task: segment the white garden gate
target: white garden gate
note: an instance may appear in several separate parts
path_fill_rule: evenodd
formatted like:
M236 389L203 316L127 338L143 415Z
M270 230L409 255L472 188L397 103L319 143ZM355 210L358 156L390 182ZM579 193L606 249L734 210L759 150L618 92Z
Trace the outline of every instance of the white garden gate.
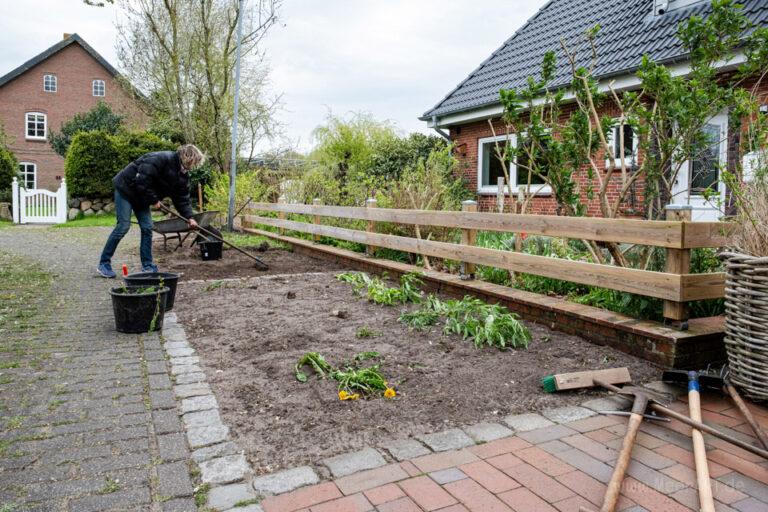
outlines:
M17 178L13 178L12 187L12 205L13 222L18 224L35 223L65 223L67 219L67 194L66 183L63 178L58 192L53 192L43 189L26 189L19 186Z

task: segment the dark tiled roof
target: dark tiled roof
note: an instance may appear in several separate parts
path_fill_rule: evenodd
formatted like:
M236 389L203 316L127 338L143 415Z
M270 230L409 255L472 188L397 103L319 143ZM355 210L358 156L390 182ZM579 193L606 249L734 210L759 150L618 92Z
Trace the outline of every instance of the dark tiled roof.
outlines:
M0 87L11 81L30 69L49 58L73 43L77 43L107 70L113 77L118 75L117 70L89 45L77 34L71 34L71 35L11 71L0 78Z
M424 114L423 119L471 110L498 103L499 89L523 87L528 76L539 76L542 57L547 50L557 50L558 66L555 79L551 85L555 87L567 85L570 81L570 67L560 46L560 40L565 39L572 50L576 50L581 64L588 65L590 58L589 49L583 38L584 31L598 24L602 27L595 42L598 48L598 61L595 71L596 76L603 78L635 71L645 53L656 62L668 62L684 59L685 55L676 34L679 23L694 14L705 15L711 11L711 1L705 0L655 17L652 12L653 0L550 0L544 7L439 103ZM768 25L768 0L742 0L743 11L756 25Z

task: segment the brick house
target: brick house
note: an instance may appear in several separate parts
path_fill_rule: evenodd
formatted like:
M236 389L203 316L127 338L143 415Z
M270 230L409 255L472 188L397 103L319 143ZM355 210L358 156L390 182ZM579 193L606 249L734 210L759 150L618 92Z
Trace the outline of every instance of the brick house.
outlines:
M118 80L119 74L112 66L77 34L64 34L64 39L0 78L0 120L9 139L10 148L20 163L20 183L29 188L42 188L56 191L64 173L64 159L54 152L47 139L50 130L58 130L62 124L80 112L88 111L102 101L108 103L115 111L126 115L126 122L129 128L144 128L149 120L133 96Z
M687 67L687 58L676 34L679 23L693 15L706 16L711 10L711 0L550 0L509 39L432 108L420 117L431 127L452 140L466 181L476 194L482 210L490 210L496 207L497 178L505 176L494 150L495 142L506 138L505 129L499 118L503 111L499 98L499 89L523 88L529 76L539 77L542 56L549 50L557 51L557 72L552 87L569 87L572 72L560 46L561 39L571 42L579 41L586 30L598 24L601 28L596 42L599 59L594 73L604 91L610 81L618 92L636 89L640 83L635 74L644 54L654 61L667 65L675 74L685 74ZM716 189L722 199L726 199L726 189L719 176L720 165L732 164L738 156L738 134L729 132L727 112L723 112L709 120L705 129L718 141L702 160L683 163L671 203L692 205L694 220L716 220L721 212L699 192L708 186ZM743 0L743 12L754 25L768 26L768 0ZM549 190L541 185L534 188L537 192L530 204L528 213L555 214L556 204ZM623 205L625 215L642 214L644 184L638 181ZM631 127L625 126L625 154L641 159ZM511 192L527 183L527 175L519 177L514 165L510 165ZM723 64L721 69L724 74L735 68L745 57L738 53L733 60ZM589 215L600 215L597 200L584 199ZM611 115L612 102L606 102L600 115ZM585 171L576 179L586 186L587 176ZM768 86L763 81L762 92L768 103ZM494 123L496 138L489 125L489 120ZM512 134L509 141L514 144L517 134ZM588 51L582 47L580 54L588 56ZM619 141L618 133L613 133L613 141Z

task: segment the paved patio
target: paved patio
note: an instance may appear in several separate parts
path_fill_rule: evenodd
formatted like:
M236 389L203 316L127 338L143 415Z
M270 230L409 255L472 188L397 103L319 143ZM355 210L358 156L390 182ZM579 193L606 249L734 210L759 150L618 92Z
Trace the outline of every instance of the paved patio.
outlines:
M358 473L265 499L261 504L265 512L309 511L314 512L409 512L413 511L474 512L577 512L580 507L598 510L625 432L626 419L622 417L598 415L575 421L521 432L515 435L462 449L429 454ZM698 510L694 465L688 426L673 420L669 423L644 422L624 485L619 510L631 512L652 511L672 512ZM713 437L706 435L710 470L717 510L721 512L768 512L768 461ZM739 412L725 399L708 395L703 399L705 421L756 443ZM768 427L768 408L752 407L763 426ZM687 403L678 400L672 407L687 412Z

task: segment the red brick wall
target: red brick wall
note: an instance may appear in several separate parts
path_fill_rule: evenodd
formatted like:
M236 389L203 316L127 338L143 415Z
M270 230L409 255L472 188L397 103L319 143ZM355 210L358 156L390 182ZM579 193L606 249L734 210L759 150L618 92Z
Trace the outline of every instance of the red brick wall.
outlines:
M126 114L128 127L137 129L146 127L148 120L129 95L108 72L77 43L74 43L32 68L0 88L0 119L10 140L10 147L18 160L37 164L37 187L57 190L64 172L64 160L55 153L47 141L26 139L25 112L41 112L47 115L47 131L58 131L62 123L68 121L77 113L90 110L102 99L110 104L115 111ZM44 92L43 87L43 77L46 73L57 76L57 92ZM94 79L105 80L105 97L92 96L92 83Z
M459 159L461 171L465 178L470 189L477 192L478 171L478 139L493 136L493 132L490 127L487 120L450 127L450 135L456 146L454 154ZM552 194L540 193L529 204L526 213L537 214L557 214L557 205ZM624 214L628 216L642 214L643 202L644 183L637 183L632 193L628 195L622 209ZM582 192L582 202L587 205L587 215L592 216L601 216L600 209L597 199L587 200L586 193L589 180L585 167L576 178ZM495 210L497 206L496 193L479 193L477 199L481 210ZM617 199L620 186L620 176L615 176L611 181L608 191L609 198L613 200ZM506 133L503 123L498 120L494 120L494 130L498 136ZM605 160L601 153L597 159L600 169L604 172ZM600 113L607 115L617 115L612 108L606 108ZM564 106L563 111L563 117L570 115L569 106ZM593 183L593 189L599 188L596 179ZM513 189L513 195L516 199L516 194Z

